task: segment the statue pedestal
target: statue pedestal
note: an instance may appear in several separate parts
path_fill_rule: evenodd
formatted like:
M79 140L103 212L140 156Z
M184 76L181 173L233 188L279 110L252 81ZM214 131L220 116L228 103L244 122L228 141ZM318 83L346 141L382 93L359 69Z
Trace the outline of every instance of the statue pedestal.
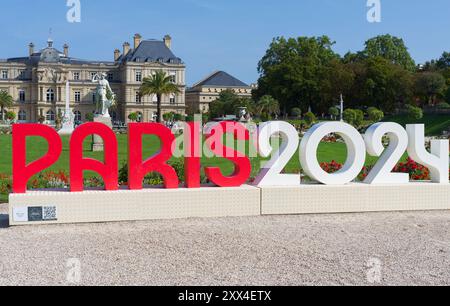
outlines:
M99 152L104 151L104 144L103 140L100 136L96 135L93 135L92 151L95 152ZM94 122L101 123L106 125L112 129L112 119L109 117L103 117L99 116L94 118Z
M70 117L66 119L64 123L63 123L62 127L58 132L59 135L72 135L72 134L74 131L74 124Z

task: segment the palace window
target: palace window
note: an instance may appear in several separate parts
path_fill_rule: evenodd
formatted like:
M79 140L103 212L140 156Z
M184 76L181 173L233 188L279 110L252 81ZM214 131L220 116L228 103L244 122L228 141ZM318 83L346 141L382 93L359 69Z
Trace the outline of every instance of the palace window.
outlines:
M176 104L176 96L172 94L171 96L170 94L170 104Z
M73 75L73 80L80 80L80 73L78 72L74 72Z
M81 122L82 120L82 116L80 111L75 111L74 114L74 120L77 122Z
M53 89L48 89L46 95L46 101L49 102L54 102L55 100L55 94Z
M26 95L25 90L21 89L19 91L19 102L25 102L26 100Z
M26 71L24 70L19 70L19 79L25 79L26 75Z
M170 74L170 82L175 84L176 82L176 73L175 71L171 71Z
M18 120L21 121L25 121L27 120L26 115L26 111L22 110L20 110L18 114Z
M96 93L94 90L92 93L92 103L94 103L95 105L96 101Z
M97 74L97 72L92 72L90 73L91 77L91 81Z
M74 94L75 102L80 103L81 101L81 92L79 91L75 91Z
M46 113L46 120L49 121L55 121L55 115L54 111L50 110Z
M1 78L4 79L8 79L8 71L7 70L3 70L1 73Z
M107 77L108 81L113 81L114 80L114 76L113 73L108 73Z
M142 98L139 92L137 91L135 95L135 100L136 104L141 104L142 102Z
M142 72L140 71L136 71L135 77L135 81L138 82L142 82Z

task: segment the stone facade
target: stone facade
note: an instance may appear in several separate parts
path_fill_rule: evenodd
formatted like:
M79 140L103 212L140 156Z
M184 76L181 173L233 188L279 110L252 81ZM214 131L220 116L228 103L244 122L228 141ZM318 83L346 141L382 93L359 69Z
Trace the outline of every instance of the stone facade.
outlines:
M221 92L227 90L231 90L241 97L251 98L252 94L252 87L235 78L227 73L222 71L217 71L207 77L203 80L195 84L186 91L186 103L189 113L193 114L200 113L205 113L209 112L210 103L211 103L218 99Z
M163 96L163 113L173 112L185 115L186 110L185 97L185 66L181 59L175 56L170 49L172 41L169 35L165 36L163 40L141 40L141 35L134 35L134 44L132 49L129 43L124 43L122 51L114 50L114 62L80 60L69 56L69 45L64 45L62 53L53 47L53 42L50 38L47 43L47 47L38 52L34 51L34 44L29 44L29 53L27 57L23 57L0 60L0 90L5 90L12 96L15 102L13 107L4 111L15 111L19 122L37 122L42 117L47 124L54 124L57 115L64 112L66 96L65 89L66 81L70 81L70 104L76 116L77 121L85 121L87 113L93 113L95 109L94 96L96 85L92 83L92 77L97 73L106 73L111 86L117 97L117 108L111 111L113 121L127 122L129 113L137 112L141 122L152 122L156 113L156 97L139 97L138 92L144 78L151 75L155 70L162 70L173 77L173 81L180 87L180 93L176 95Z

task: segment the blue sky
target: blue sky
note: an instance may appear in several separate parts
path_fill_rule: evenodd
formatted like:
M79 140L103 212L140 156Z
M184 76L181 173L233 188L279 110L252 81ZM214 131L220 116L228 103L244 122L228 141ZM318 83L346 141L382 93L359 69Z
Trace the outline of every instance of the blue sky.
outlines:
M81 0L82 10L81 23L68 23L66 19L66 0L3 0L0 24L2 43L0 49L0 58L4 58L27 55L27 44L32 41L40 48L44 47L48 36L49 28L53 29L53 38L58 49L66 42L70 45L71 56L87 59L112 60L115 47L120 49L124 41L132 42L133 33L141 33L144 38L161 38L168 33L173 37L173 51L187 63L187 81L189 85L216 70L224 70L249 83L255 82L258 77L256 66L274 36L289 37L327 35L336 41L335 50L341 54L362 49L364 43L368 38L381 34L389 33L404 38L414 59L420 63L440 56L444 50L450 51L450 0L382 0L382 23L368 23L366 17L367 11L366 0L176 0L169 1L159 0Z

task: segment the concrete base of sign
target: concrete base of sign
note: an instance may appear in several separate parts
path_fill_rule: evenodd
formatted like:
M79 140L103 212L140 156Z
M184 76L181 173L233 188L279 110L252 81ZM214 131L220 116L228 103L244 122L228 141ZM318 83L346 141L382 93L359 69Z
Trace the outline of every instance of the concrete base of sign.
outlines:
M243 186L239 188L228 188L206 187L198 189L146 189L139 191L122 190L118 191L88 191L77 193L50 191L37 191L24 194L12 194L9 198L9 213L10 225L51 224L126 221L132 221L158 219L174 219L179 218L204 217L253 216L261 214L260 205L260 189L250 186Z
M400 185L382 185L352 184L341 186L328 186L316 184L302 185L298 187L266 187L262 188L261 199L262 215L332 213L372 212L389 211L441 210L450 209L450 184L443 185L423 182Z

